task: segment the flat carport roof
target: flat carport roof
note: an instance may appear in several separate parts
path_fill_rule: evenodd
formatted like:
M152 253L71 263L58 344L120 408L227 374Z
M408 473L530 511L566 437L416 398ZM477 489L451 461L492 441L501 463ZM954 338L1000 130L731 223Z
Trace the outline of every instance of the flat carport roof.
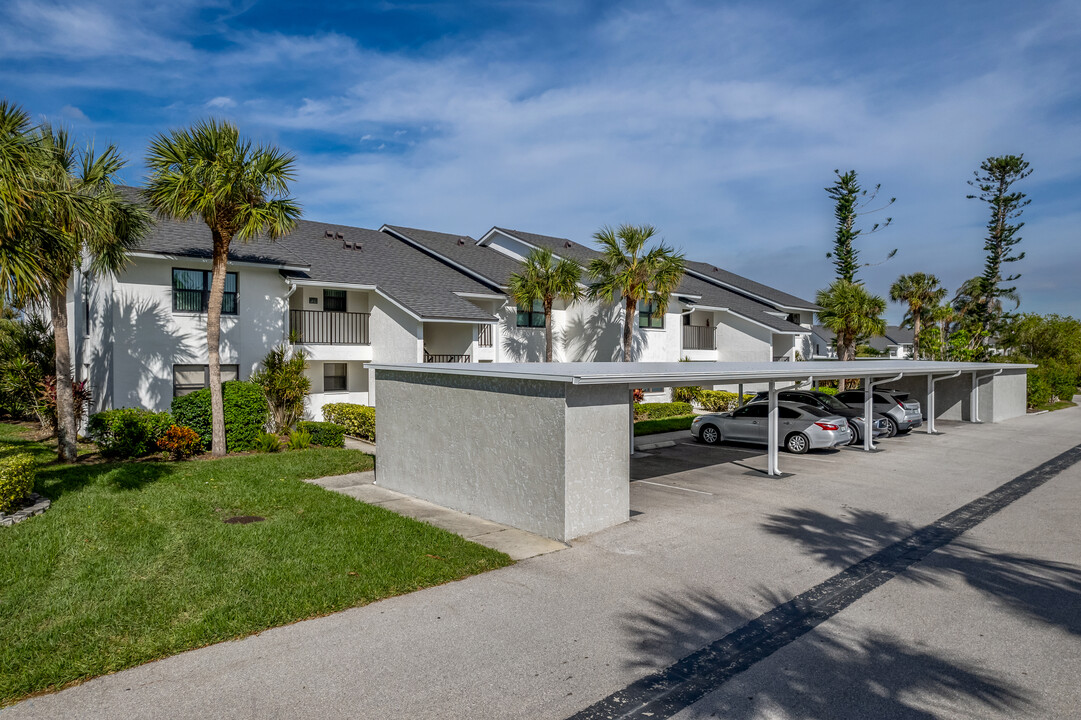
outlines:
M504 426L489 428L489 433L513 427L512 416L522 416L522 398L535 397L538 404L550 397L550 391L538 392L537 387L576 386L582 390L563 390L568 408L612 406L612 391L648 386L674 387L691 385L767 383L769 388L769 475L779 475L777 393L784 389L777 384L838 379L863 379L866 413L870 417L874 386L909 376L926 376L929 431L933 432L935 383L971 373L970 419L977 420L980 380L1003 373L1017 375L1034 366L1003 363L953 362L901 360L864 360L851 362L827 361L773 362L680 362L475 363L447 364L425 363L395 364L372 363L368 366L376 371L376 393L380 407L387 405L382 378L400 380L413 375L413 384L435 384L433 377L443 376L441 394L445 403L457 390L462 393L483 388L486 379L494 387L517 386L514 409L490 405L485 409L504 419ZM596 449L626 441L617 435L627 432L633 449L633 414L631 394L625 394L626 422L630 432L611 426L612 414L603 416L609 420L574 426L576 435L589 434L585 447ZM558 449L567 466L590 461L589 456L573 457L571 442ZM393 472L398 489L410 492L405 463ZM408 428L398 429L405 417L398 415L384 427L388 433L408 432ZM1024 382L1020 384L1020 409L1024 411ZM873 449L870 433L865 433L865 450ZM467 415L457 417L461 424L477 420ZM587 388L601 389L608 387L602 394L586 393ZM1017 394L1016 382L1008 388L1011 394ZM575 492L583 491L581 482L575 482ZM561 495L569 498L568 486L563 487ZM492 448L492 454L513 450ZM442 498L448 497L446 486L441 488ZM445 432L458 433L458 428L446 428ZM395 442L404 451L410 446ZM582 438L576 437L574 445L582 444ZM513 525L507 519L490 518ZM456 381L447 376L465 376ZM383 426L377 432L383 441ZM459 504L456 509L472 510Z

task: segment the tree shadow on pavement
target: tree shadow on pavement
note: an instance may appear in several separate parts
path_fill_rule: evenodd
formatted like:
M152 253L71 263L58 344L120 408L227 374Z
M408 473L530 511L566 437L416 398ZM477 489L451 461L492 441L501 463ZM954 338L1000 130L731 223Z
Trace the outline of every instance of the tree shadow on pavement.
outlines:
M949 578L958 578L1012 611L1063 629L1075 635L1081 634L1081 567L1019 554L993 551L968 538L962 537L938 549L922 562L912 566L897 576L899 580L937 586ZM802 551L825 564L838 569L847 568L884 547L917 531L917 527L876 512L850 509L845 517L834 517L811 509L791 509L768 517L762 525L768 533L793 540Z
M726 680L711 680L720 671L740 662L738 653L709 668L697 665L702 677L677 676L674 681L705 685L706 691L682 704L679 700L666 700L650 717L663 718L690 707L687 717L761 718L766 717L843 720L899 718L929 719L939 717L944 708L991 711L1013 715L1033 708L1033 701L1021 687L961 659L920 647L884 632L859 632L835 616L830 622L762 661L770 664L764 676L735 675ZM761 614L760 606L739 608L705 590L659 594L645 597L640 609L624 617L624 630L633 650L626 664L637 672L664 672L660 666L712 644L730 651L720 640L753 620ZM757 592L769 608L784 604L787 599L760 588ZM673 679L666 677L658 686Z

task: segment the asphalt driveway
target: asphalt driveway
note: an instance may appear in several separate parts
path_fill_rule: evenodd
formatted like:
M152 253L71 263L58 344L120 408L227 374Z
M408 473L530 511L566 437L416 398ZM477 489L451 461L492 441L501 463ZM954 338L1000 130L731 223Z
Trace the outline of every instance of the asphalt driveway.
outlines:
M883 442L880 454L847 450L781 458L785 478L769 479L754 471L766 460L759 449L676 445L634 462L630 522L578 541L569 549L465 580L170 658L16 705L0 713L9 718L337 717L406 718L728 717L751 718L1075 717L1081 704L1081 555L1081 461L1081 409L1073 409L991 425L942 424L943 436L912 434Z

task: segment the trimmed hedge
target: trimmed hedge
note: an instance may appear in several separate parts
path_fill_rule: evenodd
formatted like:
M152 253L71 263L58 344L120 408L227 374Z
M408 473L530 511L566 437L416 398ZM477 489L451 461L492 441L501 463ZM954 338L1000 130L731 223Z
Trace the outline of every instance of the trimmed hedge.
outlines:
M644 419L661 419L671 417L691 415L694 410L689 402L671 402L669 403L643 403L635 405L635 416Z
M307 432L310 436L310 443L326 447L344 447L344 436L346 428L341 425L330 422L301 421L296 424L296 432Z
M352 403L331 403L323 406L322 410L325 421L343 426L347 434L375 441L375 408Z
M16 509L19 503L32 493L36 476L36 464L32 455L28 453L18 453L13 455L0 459L0 512L6 513Z
M226 443L228 451L242 451L252 449L257 437L265 431L269 414L269 408L263 389L255 383L239 381L222 382ZM212 426L210 388L206 388L183 396L173 398L172 412L177 424L189 427L199 435L205 448L209 449L212 442Z
M1052 360L1041 362L1039 367L1027 370L1027 398L1029 407L1038 407L1049 404L1056 398L1061 401L1071 401L1078 389L1078 376L1074 370Z
M88 435L97 444L103 456L115 458L129 458L142 456L157 450L159 441L174 423L173 417L167 412L157 412L136 408L122 408L96 413L89 418L87 428Z
M698 403L703 409L710 412L721 412L735 409L738 405L739 398L737 393L722 391L712 391L704 390L699 394ZM744 394L744 399L749 400L754 397L754 394Z

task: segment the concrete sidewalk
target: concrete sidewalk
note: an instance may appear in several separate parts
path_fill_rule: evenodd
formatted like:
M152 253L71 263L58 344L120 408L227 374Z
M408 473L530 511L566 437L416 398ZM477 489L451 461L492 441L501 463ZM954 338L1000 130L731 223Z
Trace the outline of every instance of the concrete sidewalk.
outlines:
M751 469L763 460L755 450L680 444L632 465L631 522L573 542L572 548L456 582L171 657L0 711L3 720L33 718L566 718L728 634L850 565L1076 445L1081 437L1081 411L1072 409L995 425L943 424L941 436L913 434L886 441L875 455L848 449L783 458L790 478L766 478ZM1081 466L1074 465L962 537L690 706L671 705L679 717L800 718L909 718L913 717L1066 718L1081 707L1081 568L1081 535L1075 517L1081 502Z
M305 481L373 505L378 505L399 514L419 520L459 535L474 542L505 553L515 560L520 560L565 549L567 545L532 533L447 508L375 485L375 471L368 471L336 476L324 477Z

